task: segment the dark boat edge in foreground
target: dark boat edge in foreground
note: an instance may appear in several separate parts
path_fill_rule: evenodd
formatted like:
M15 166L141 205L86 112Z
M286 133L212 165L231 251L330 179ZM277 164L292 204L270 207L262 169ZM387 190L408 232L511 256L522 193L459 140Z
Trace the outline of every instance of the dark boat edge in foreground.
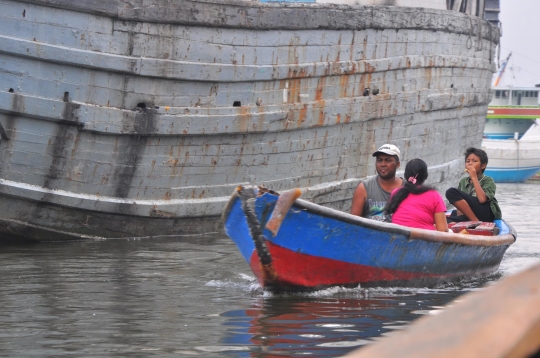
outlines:
M480 291L468 293L436 315L422 317L406 329L373 344L356 350L345 356L350 358L387 357L480 357L488 358L497 357L538 357L540 353L540 280L540 263L524 271L504 279Z

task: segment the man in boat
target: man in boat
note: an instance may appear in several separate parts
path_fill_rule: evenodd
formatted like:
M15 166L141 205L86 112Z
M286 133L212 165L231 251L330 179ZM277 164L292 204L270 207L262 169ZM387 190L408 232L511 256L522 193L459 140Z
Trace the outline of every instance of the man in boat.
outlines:
M404 182L402 178L396 177L396 172L400 165L400 151L397 146L390 144L385 144L372 154L376 159L376 168L377 176L368 179L359 183L354 193L350 213L358 216L381 221L385 221L383 210L393 190L402 186Z

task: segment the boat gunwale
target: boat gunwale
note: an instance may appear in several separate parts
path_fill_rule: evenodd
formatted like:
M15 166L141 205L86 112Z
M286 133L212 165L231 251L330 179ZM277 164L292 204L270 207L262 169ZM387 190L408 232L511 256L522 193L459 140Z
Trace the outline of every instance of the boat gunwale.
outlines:
M86 1L78 4L70 0L25 0L24 3L40 6L111 17L117 20L194 26L204 26L269 30L350 30L379 29L418 29L451 32L470 36L473 32L479 34L473 27L481 26L479 37L499 44L501 32L497 26L482 18L451 10L416 7L402 7L379 5L359 5L316 3L266 3L235 0L182 0L171 10L169 1L161 0L162 6L154 4L150 6L135 6L119 0L102 0L97 8L95 1ZM218 19L213 17L203 21L201 11L195 11L196 7L205 8L213 7L213 12L222 16ZM375 15L377 11L399 14L395 16L379 17ZM432 21L431 16L439 17L445 15L449 21ZM265 16L264 10L271 12L281 12L280 16ZM399 21L405 13L412 17L413 21ZM236 16L231 16L224 10L228 8L237 9L230 12ZM463 21L466 26L457 26L456 21ZM372 21L359 21L364 17L370 18ZM428 16L418 16L419 11ZM334 12L334 16L330 16L329 11ZM298 21L299 18L310 21ZM395 24L387 27L386 23Z
M330 208L321 206L298 198L292 206L316 214L341 221L346 223L384 232L391 234L397 234L406 236L410 240L420 240L446 244L456 244L460 245L490 247L493 246L510 245L514 243L516 239L516 232L510 225L503 220L509 229L510 233L496 236L488 236L464 234L434 231L430 230L411 228L391 223L382 222L357 216Z

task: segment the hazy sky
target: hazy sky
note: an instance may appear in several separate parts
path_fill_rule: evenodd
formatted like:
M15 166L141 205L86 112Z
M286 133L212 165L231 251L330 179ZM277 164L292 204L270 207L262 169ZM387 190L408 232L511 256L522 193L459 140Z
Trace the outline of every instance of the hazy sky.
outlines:
M540 83L540 0L500 0L501 11L499 18L502 23L502 32L500 58L500 64L512 51L512 56L507 67L502 81L499 85L511 85L515 87L526 87L533 86Z

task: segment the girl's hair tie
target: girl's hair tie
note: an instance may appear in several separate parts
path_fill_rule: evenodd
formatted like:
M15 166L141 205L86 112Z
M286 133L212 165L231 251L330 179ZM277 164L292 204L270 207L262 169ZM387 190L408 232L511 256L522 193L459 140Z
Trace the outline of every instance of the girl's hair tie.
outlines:
M416 184L417 180L416 178L418 174L417 173L414 177L410 176L412 177L409 177L408 182L411 182L412 184Z

